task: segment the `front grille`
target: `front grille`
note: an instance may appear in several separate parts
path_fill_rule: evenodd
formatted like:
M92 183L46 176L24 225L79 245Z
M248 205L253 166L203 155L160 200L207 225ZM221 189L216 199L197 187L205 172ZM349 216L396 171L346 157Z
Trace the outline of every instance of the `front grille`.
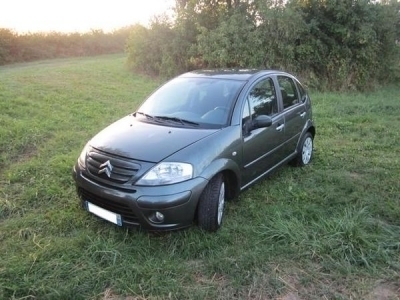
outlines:
M80 197L83 201L87 201L109 211L119 214L122 218L123 223L128 223L125 225L139 225L138 219L131 209L127 204L122 203L113 201L96 195L84 189L78 188L78 193Z
M95 178L107 183L108 182L119 184L123 184L129 181L133 177L135 176L140 169L141 165L134 161L124 158L106 153L93 148L91 148L87 155L87 168L90 174Z

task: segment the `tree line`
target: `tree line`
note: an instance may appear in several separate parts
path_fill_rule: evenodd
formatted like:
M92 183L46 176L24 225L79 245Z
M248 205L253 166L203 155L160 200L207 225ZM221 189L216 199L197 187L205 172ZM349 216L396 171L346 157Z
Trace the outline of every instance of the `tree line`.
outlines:
M125 44L130 32L130 28L128 27L106 33L101 30L94 30L84 33L61 33L57 32L41 33L32 33L20 34L5 28L0 28L0 65L44 59L69 57L78 56L89 56L112 53L124 52L125 48Z
M127 44L128 61L132 70L148 74L169 77L185 71L200 68L269 68L285 70L296 74L314 88L339 90L363 89L378 83L394 81L400 82L400 2L393 0L386 1L352 0L176 0L175 14L173 18L166 15L155 17L149 27L138 25L133 26Z
M0 65L44 59L77 56L87 56L127 51L128 63L133 71L168 78L185 71L202 68L273 68L295 73L312 88L339 90L364 89L380 83L400 82L400 2L396 0L373 1L369 0L176 0L173 16L165 15L155 16L148 27L137 24L108 33L96 29L86 33L35 33L19 34L9 29L0 28Z

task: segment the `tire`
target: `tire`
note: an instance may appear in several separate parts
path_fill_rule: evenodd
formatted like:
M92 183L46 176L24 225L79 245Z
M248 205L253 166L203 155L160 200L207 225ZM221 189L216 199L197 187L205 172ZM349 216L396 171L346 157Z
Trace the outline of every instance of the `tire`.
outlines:
M198 226L202 229L210 232L214 232L218 230L221 225L224 212L225 200L226 195L225 192L225 185L224 178L223 174L219 173L211 179L203 191L200 197L199 201L197 214L198 220Z
M307 132L302 138L302 139L300 143L298 153L295 159L294 160L294 164L297 166L301 167L309 164L311 161L313 153L313 137L311 133Z

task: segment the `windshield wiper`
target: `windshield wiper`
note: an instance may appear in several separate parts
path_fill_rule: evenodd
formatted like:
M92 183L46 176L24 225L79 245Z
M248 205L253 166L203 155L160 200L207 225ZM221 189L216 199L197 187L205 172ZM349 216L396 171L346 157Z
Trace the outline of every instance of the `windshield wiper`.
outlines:
M177 122L181 123L182 125L186 125L199 126L199 124L195 122L179 118L175 117L163 116L154 116L154 118L162 120Z
M135 112L133 115L139 114L144 116L148 119L151 120L156 121L158 120L154 119L156 118L148 114L141 112Z

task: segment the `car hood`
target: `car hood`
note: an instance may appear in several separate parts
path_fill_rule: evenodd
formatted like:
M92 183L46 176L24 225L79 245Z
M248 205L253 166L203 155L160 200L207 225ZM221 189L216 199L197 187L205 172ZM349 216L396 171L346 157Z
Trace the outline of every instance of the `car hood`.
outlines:
M112 124L97 134L90 142L90 146L109 153L132 159L156 163L197 141L206 137L221 129L200 129L173 127L165 126L137 121L133 116L128 116Z

